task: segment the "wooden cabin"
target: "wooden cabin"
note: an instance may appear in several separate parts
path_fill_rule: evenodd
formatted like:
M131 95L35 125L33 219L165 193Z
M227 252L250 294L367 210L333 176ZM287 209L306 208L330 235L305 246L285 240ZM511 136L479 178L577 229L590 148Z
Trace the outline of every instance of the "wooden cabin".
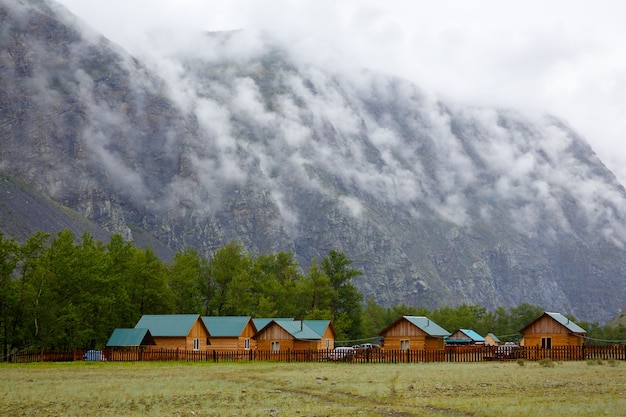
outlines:
M334 349L334 339L337 335L329 320L308 320L300 321L288 319L273 319L262 328L255 336L258 349L276 352L283 350L309 350L330 349Z
M253 339L254 335L257 333L257 329L251 317L247 316L203 316L202 319L210 334L210 350L225 351L236 351L253 349L257 346Z
M485 337L485 345L488 346L499 346L501 342L499 338L494 334L492 333L488 333Z
M566 317L559 313L545 312L520 330L523 336L521 344L527 347L539 347L547 349L559 346L583 346L585 330Z
M384 348L390 350L407 350L444 349L444 339L451 334L428 318L421 316L402 316L384 329L378 334L384 338Z
M451 346L461 346L484 345L486 339L475 331L470 329L458 329L449 336L445 338L445 344Z
M193 314L176 314L172 315L143 315L134 328L145 328L149 330L156 344L156 348L191 350L207 350L210 345L210 333L199 315Z

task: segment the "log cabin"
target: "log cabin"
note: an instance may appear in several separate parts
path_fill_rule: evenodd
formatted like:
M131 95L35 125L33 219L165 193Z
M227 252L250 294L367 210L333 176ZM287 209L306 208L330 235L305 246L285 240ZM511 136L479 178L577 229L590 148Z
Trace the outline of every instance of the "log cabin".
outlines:
M523 336L521 345L528 347L540 347L546 349L559 346L582 346L586 331L568 318L559 313L549 312L545 312L532 321L519 331Z
M289 319L272 319L255 335L258 349L276 352L283 350L310 350L333 349L336 333L330 321L326 320L306 320L302 321Z
M485 345L488 346L499 346L501 342L499 338L494 334L492 333L488 333L485 337Z
M421 316L402 316L384 329L378 334L384 338L384 348L390 350L405 350L444 349L444 339L451 334L428 318Z
M210 333L199 315L195 314L176 314L172 315L143 315L134 328L148 328L156 344L156 348L202 351L206 350L210 345Z
M485 345L485 338L479 334L475 331L470 329L458 329L449 336L445 338L445 345L456 346Z

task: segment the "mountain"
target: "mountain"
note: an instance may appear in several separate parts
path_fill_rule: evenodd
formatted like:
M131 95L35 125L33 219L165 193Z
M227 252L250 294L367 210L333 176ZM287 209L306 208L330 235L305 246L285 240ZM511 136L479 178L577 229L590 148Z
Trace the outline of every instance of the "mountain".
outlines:
M626 326L626 309L622 310L610 320L607 322L607 326L617 327L621 325L622 326Z
M235 238L253 254L283 250L293 252L303 267L334 249L344 251L365 274L355 283L366 296L374 295L381 305L404 304L431 308L462 303L510 307L526 302L572 315L582 320L606 322L621 309L626 293L626 192L575 129L556 117L504 109L472 107L435 100L406 80L367 71L331 71L280 41L245 31L197 34L176 45L154 36L162 55L135 58L90 29L52 0L0 0L0 171L110 232L119 232L130 241L145 233L173 252L191 246L206 256ZM1 229L11 235L11 223Z
M77 238L81 238L83 233L88 232L97 240L107 243L112 233L104 229L75 211L59 204L41 194L22 182L0 174L0 231L4 237L11 237L22 243L35 232L40 230L53 236L60 231L69 230ZM156 254L165 260L170 260L175 253L143 230L136 228L134 234L134 244L139 247L144 248L148 246L153 249Z

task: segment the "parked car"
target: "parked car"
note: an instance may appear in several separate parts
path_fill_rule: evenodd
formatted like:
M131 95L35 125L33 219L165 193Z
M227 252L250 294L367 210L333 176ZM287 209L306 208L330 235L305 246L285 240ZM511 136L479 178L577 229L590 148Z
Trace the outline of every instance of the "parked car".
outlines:
M336 361L349 361L353 359L356 354L356 349L353 347L337 347L332 351L330 352L329 356L329 360Z
M380 348L380 345L376 344L368 343L364 343L362 344L353 346L355 349L360 350L376 349Z
M84 360L87 361L105 361L107 360L103 352L99 350L88 350L84 355Z
M497 346L495 352L495 357L498 359L517 359L521 357L521 353L520 346L512 342L508 342L503 345Z

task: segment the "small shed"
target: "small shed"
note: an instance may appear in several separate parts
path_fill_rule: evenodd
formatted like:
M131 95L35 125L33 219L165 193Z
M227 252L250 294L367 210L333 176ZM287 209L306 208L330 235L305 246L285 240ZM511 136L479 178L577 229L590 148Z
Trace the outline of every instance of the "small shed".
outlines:
M384 329L378 334L384 338L384 348L394 350L405 350L444 349L444 339L450 335L450 333L428 318L421 316L402 316Z
M326 320L318 320L302 321L287 319L273 319L258 332L255 336L259 350L267 350L275 352L283 350L311 350L326 349L327 342L330 349L334 346L334 339L336 334L330 322Z
M470 329L458 329L449 336L445 338L446 345L457 346L480 345L485 345L485 338L475 331Z
M119 348L146 347L156 345L156 343L148 328L115 328L109 340L106 345L108 347Z
M203 316L202 319L210 334L211 350L230 351L248 350L255 347L251 343L252 339L257 332L256 327L251 317L247 316Z
M190 350L206 350L210 343L210 333L199 315L195 314L176 314L172 315L143 315L134 328L148 328L154 339L158 348Z
M519 331L523 336L521 344L527 347L539 347L547 349L559 346L582 346L586 331L575 323L560 313L549 312L545 312L532 321Z
M494 334L490 332L485 337L485 345L488 346L499 346L501 342L499 338Z

